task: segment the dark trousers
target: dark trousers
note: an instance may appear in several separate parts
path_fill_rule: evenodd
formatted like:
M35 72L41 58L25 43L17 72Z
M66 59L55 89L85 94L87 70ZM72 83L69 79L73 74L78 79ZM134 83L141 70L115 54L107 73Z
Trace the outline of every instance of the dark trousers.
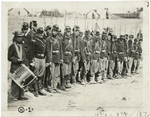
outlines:
M24 93L23 89L21 89L12 79L11 88L11 93L13 98L19 98L24 96Z

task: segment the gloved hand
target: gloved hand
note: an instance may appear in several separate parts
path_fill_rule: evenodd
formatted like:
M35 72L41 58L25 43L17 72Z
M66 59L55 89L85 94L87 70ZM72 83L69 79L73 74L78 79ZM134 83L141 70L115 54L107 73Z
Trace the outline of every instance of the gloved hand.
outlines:
M83 63L86 63L85 59L84 61L83 59Z
M22 59L18 59L17 62L20 64L23 62Z
M102 50L102 52L105 52L105 50Z
M30 63L30 66L35 67L34 63Z
M34 63L30 63L30 70L33 71L35 70L35 66Z
M134 53L136 51L132 50L130 50Z
M75 64L75 59L74 60L73 58L72 63Z
M93 60L91 60L90 62L92 65L93 61Z
M61 64L63 64L63 60L61 59L60 63L61 61Z
M49 63L46 63L46 67L50 66L49 65Z
M99 51L95 51L96 54L101 53Z

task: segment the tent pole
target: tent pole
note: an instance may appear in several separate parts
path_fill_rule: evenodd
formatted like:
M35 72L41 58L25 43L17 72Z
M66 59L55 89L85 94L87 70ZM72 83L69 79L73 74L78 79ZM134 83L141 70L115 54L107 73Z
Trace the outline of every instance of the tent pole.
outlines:
M92 19L92 32L93 30L93 17Z
M119 35L121 35L121 24L120 27L120 31Z
M89 20L87 24L87 30L89 25Z
M85 31L86 29L86 15L85 17Z
M57 12L55 11L56 23L57 25Z
M103 30L104 26L104 20L103 18L102 30Z
M53 15L53 10L51 8L51 27L53 25L52 21Z
M115 26L114 28L114 35L115 33Z
M66 11L65 9L64 18L64 30L66 26Z
M44 14L44 28L46 28L46 24L45 17L45 12ZM46 11L46 10L45 9L45 11Z
M135 31L135 35L136 37L137 26L136 27Z

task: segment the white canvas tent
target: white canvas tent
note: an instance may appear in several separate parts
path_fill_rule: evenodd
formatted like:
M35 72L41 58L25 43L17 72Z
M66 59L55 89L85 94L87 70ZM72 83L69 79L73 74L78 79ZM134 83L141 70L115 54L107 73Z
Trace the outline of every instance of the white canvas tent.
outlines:
M106 10L105 9L101 9L99 12L100 16L100 19L106 19Z
M139 18L142 19L143 19L143 12L144 11L140 12Z
M8 15L15 16L29 16L30 13L27 9L23 8L10 8L12 9L8 10Z
M100 17L100 16L96 11L92 9L92 10L89 11L86 15L86 17L92 19L96 19Z

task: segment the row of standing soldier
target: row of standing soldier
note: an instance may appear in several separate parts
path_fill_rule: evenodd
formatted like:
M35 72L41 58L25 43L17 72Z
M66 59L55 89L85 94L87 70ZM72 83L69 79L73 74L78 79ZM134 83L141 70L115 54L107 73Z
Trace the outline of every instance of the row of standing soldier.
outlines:
M52 93L60 93L59 89L64 91L68 88L71 88L71 85L74 84L79 83L83 85L89 84L102 83L106 82L110 79L116 79L130 77L131 74L138 73L142 51L141 43L142 41L142 35L140 32L138 35L138 39L133 39L133 35L130 35L128 40L128 35L120 35L120 38L114 35L112 30L107 30L103 32L101 38L99 30L93 35L89 30L85 30L84 37L79 26L74 26L71 33L71 26L66 26L63 36L57 24L52 27L48 25L45 30L41 27L37 28L37 21L31 21L28 29L28 23L24 22L22 28L22 32L18 31L14 32L13 44L9 47L8 58L12 63L11 70L12 74L17 67L16 64L25 63L33 72L37 76L37 80L36 80L28 87L29 91L33 92L37 98L39 94L42 95L46 95L45 90ZM11 59L14 58L13 52L12 52L14 48L12 46L15 42L18 45L17 37L23 37L19 43L21 43L23 51L24 59L20 60L16 58L15 63L13 68L14 60ZM12 81L12 94L16 99L21 97L21 99L27 99L19 92L24 92ZM24 42L22 45L21 41Z

